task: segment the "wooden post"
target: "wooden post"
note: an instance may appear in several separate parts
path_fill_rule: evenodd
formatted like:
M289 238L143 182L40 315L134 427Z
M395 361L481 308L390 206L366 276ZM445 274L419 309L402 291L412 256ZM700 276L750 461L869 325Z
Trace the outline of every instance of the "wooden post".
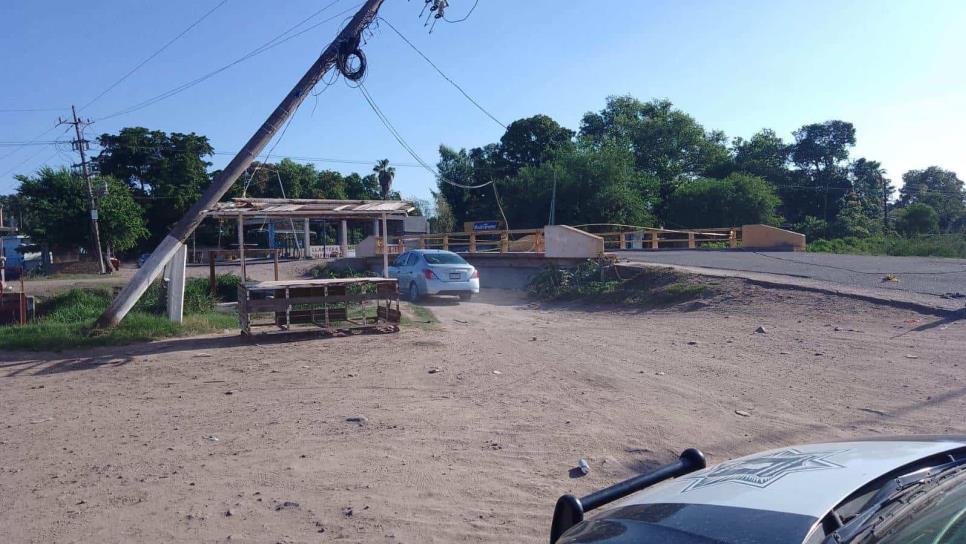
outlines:
M272 250L273 255L274 273L274 277L275 281L279 281L279 250L277 249Z
M244 237L244 218L242 214L238 214L238 236L239 252L240 272L241 282L243 283L247 281L245 256Z
M507 253L509 248L509 240L507 231L502 231L500 237L500 253Z
M619 246L622 251L628 249L628 235L631 233L623 232L619 234Z
M210 292L213 298L217 296L217 281L216 274L215 257L215 253L211 250L208 251L209 261L209 280Z
M419 248L421 249L425 249L426 247L426 235L420 235L419 238Z
M348 256L348 234L347 221L343 219L340 225L340 255L343 259Z
M651 249L655 249L655 250L659 248L658 233L657 231L651 231L650 237Z
M184 295L187 253L187 246L183 243L181 247L177 252L168 265L169 275L167 290L167 312L169 320L176 323L183 323Z
M545 252L544 236L542 231L535 231L535 251L540 253Z
M389 249L388 234L387 213L382 213L382 229L383 233L382 237L383 243L383 277L388 279L389 275L388 269L389 267Z
M449 248L449 238L447 234L444 234L442 240L443 250L448 250Z
M477 250L477 240L475 232L471 232L469 236L469 252L474 254Z
M358 39L361 32L374 20L383 0L368 0L323 52L234 158L221 171L204 192L155 249L147 260L117 297L98 319L95 326L99 328L116 326L134 306L164 266L206 216L206 211L217 203L272 139L321 79L335 64L344 45Z
M688 231L688 248L691 249L695 249L696 246L695 241L695 233L692 231Z
M303 259L312 259L311 251L311 247L310 243L311 239L310 222L309 218L303 218L303 235L304 239L303 250Z
M737 241L736 230L732 228L729 232L729 244L731 249L737 248Z

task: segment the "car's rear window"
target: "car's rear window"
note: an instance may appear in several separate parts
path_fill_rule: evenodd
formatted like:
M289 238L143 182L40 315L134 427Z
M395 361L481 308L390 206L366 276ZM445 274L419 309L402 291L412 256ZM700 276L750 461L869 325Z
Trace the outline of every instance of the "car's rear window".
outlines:
M427 253L423 255L426 261L431 265L438 264L469 264L461 257L454 253Z

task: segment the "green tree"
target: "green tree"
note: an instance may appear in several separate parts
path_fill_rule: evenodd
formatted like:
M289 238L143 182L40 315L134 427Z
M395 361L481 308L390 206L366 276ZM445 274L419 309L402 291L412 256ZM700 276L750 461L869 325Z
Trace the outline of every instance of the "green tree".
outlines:
M72 250L83 248L89 251L92 247L88 197L86 183L82 178L65 169L56 170L44 167L34 176L16 176L20 183L17 195L23 207L27 233L38 242L43 243L55 250ZM109 176L91 180L95 187L107 187L106 193L99 201L99 219L102 243L109 244L119 252L133 248L137 242L148 235L142 209L134 200L131 188L125 183Z
M135 248L140 241L147 238L150 234L146 226L146 221L143 208L136 200L129 185L112 177L101 177L94 180L95 184L104 188L104 194L100 197L98 202L100 231L102 242L112 248L114 252L124 252Z
M394 167L390 166L388 159L382 159L377 162L373 169L373 171L377 176L380 188L380 195L383 200L388 198L396 172Z
M828 234L833 237L858 237L863 238L882 232L882 223L869 209L859 194L851 192L844 200L842 207L831 225Z
M101 174L117 178L135 189L137 195L143 198L151 244L156 244L199 198L210 181L207 170L212 165L205 159L215 152L206 137L192 133L165 133L161 131L151 131L142 127L130 127L121 130L117 135L103 134L97 139L103 150L94 158Z
M936 166L932 166L922 170L914 170L907 172L903 175L903 185L900 191L899 207L907 207L916 203L928 204L938 214L939 229L943 232L950 232L963 229L966 212L966 191L963 180L959 179L955 172L945 170Z
M453 232L455 228L455 219L452 211L446 198L439 192L432 192L435 211L429 219L429 224L431 232L436 233L444 233Z
M376 175L373 174L363 177L356 173L353 173L343 178L345 188L346 198L353 200L377 200L381 198L381 189Z
M559 151L570 148L575 134L572 130L563 127L548 116L540 114L527 118L516 120L509 125L500 140L499 149L499 155L506 170L502 174L507 176L515 174L520 169L527 166L537 166L550 159Z
M766 180L777 186L783 185L788 182L791 147L787 144L771 129L763 129L747 140L738 137L733 140L732 147L734 155L734 167L736 171L757 176Z
M859 157L850 167L854 197L860 202L862 213L869 218L878 220L880 226L874 230L881 230L887 223L888 203L895 192L895 188L890 179L886 177L886 172L879 162Z
M345 180L341 173L331 170L322 170L318 175L312 192L309 198L322 199L329 199L342 200L347 199L346 186Z
M805 125L794 132L795 142L791 149L792 160L798 171L791 181L790 186L783 189L781 195L785 205L784 210L790 220L797 221L809 215L831 222L838 213L844 198L852 190L848 166L849 150L856 144L855 129L851 123L837 120Z
M668 215L674 227L699 228L728 227L749 224L774 224L778 221L776 210L780 202L771 184L759 177L746 174L734 173L723 179L698 179L682 185L672 194L668 204Z
M645 103L629 96L608 97L604 110L585 114L581 122L580 135L597 145L612 141L627 146L634 154L637 169L644 174L657 178L660 182L660 197L656 210L659 217L666 217L665 204L678 186L688 180L703 176L717 176L728 173L732 168L731 156L725 144L725 135L718 131L707 131L691 116L677 109L667 100L654 100Z
M938 212L926 203L917 202L909 205L900 211L896 223L896 227L899 232L908 236L913 236L925 234L933 234L939 232L940 224L940 218Z

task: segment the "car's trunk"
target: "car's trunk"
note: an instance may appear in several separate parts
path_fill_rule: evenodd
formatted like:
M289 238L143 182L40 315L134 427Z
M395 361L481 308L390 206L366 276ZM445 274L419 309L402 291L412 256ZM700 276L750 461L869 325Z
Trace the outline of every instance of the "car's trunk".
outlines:
M473 267L466 264L434 264L428 266L440 280L446 282L461 282L468 281L473 271Z

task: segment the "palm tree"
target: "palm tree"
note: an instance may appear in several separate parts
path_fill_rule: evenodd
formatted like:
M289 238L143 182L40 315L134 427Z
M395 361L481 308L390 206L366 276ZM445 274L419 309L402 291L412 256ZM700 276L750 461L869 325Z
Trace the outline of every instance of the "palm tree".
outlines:
M372 171L377 174L381 189L382 199L386 200L390 191L395 174L395 168L390 166L389 166L389 159L382 159L377 162Z

